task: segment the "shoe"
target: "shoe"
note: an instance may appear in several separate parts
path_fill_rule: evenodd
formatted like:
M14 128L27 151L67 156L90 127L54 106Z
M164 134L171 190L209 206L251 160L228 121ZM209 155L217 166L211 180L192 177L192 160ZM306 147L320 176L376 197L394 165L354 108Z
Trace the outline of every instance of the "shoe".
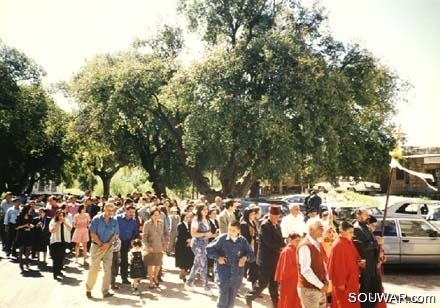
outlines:
M131 282L127 279L123 280L122 279L122 284L131 284Z
M194 290L195 290L193 286L189 285L186 283L185 282L184 289L185 290L190 292L194 292Z
M115 290L119 289L119 286L117 285L113 285L112 284L111 289Z
M87 298L91 299L92 297L91 291L86 291L86 294Z
M213 290L204 290L204 292L203 293L208 296L213 296L214 295L212 291Z
M134 295L140 295L140 292L137 290L135 290L131 293Z
M252 308L252 301L251 297L247 296L245 297L246 301L247 308Z
M154 279L153 280L156 287L159 287L159 283L158 280Z
M104 298L109 298L113 296L115 294L108 292L104 294L103 297Z

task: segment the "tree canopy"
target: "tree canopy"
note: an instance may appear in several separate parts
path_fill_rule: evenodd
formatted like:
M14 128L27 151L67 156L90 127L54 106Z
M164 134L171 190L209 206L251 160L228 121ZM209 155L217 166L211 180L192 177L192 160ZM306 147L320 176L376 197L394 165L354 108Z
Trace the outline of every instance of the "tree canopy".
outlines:
M60 182L63 176L62 167L68 155L64 147L65 124L68 119L68 115L58 108L50 96L40 83L44 71L25 55L17 50L6 46L0 41L0 139L4 145L0 147L0 191L10 190L15 193L30 192L35 181L40 180L47 181L51 180Z
M180 56L185 44L181 29L165 25L151 38L136 40L130 48L117 53L98 55L79 70L68 86L69 94L79 102L79 111L68 122L68 126L53 130L57 122L39 121L44 132L39 137L53 140L74 152L67 163L66 173L81 175L84 187L90 184L90 174L98 175L103 181L105 194L109 193L111 177L123 166L143 166L156 193L164 193L166 188L183 188L193 184L200 193L244 196L257 181L267 179L276 181L287 175L299 174L304 184L309 184L323 176L332 179L342 175L373 178L387 167L389 150L394 143L392 117L395 112L395 104L404 85L392 71L359 45L345 45L337 41L323 28L326 18L320 6L306 7L299 1L248 0L242 1L216 0L180 0L179 11L189 20L189 29L198 33L207 46L205 56L188 65L182 65ZM0 66L0 72L6 76L0 83L1 106L20 106L21 102L30 108L35 101L35 111L43 117L50 115L54 109L36 102L54 103L39 90L39 69L17 52L9 51ZM216 192L207 175L214 171L221 183L221 192ZM5 113L5 119L0 120L5 129L0 132L5 135L13 117ZM20 144L20 150L39 143L37 138L34 143ZM22 140L30 128L23 125L23 136L16 134ZM20 78L27 80L26 84L19 83ZM41 148L30 153L43 153Z

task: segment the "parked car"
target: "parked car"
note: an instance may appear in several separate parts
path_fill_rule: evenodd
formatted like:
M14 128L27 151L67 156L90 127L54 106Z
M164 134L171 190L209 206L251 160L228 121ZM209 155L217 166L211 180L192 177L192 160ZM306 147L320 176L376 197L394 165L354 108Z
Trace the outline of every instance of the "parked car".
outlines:
M300 207L301 212L306 213L305 199L308 197L308 194L291 194L293 195L289 195L279 196L268 199L270 201L282 201L286 203L286 208L289 212L289 205L293 203L294 204L298 204Z
M288 205L287 202L280 200L273 200L261 198L237 198L233 200L235 200L240 203L240 205L239 209L241 213L242 214L245 209L251 204L254 204L261 208L261 216L262 216L266 215L269 211L270 205L275 204L280 205L281 209L281 218L289 213ZM227 200L223 200L223 204L222 206L224 207Z
M377 193L381 192L381 187L379 183L370 182L366 181L339 181L339 190L350 191L362 193Z
M314 184L313 188L320 191L327 192L331 190L335 190L336 192L340 192L351 191L361 193L378 193L382 191L381 187L379 183L370 182L366 181L344 180L339 180L337 186L333 186L330 182L321 182Z
M343 221L345 220L350 222L356 219L356 213L355 215L356 210L360 208L361 206L335 206L337 207L333 207L333 209L337 215L336 221ZM368 206L363 206L362 207L367 209L368 213L373 216L378 216L382 215L382 212L378 207L374 206L370 206L366 205Z
M440 203L439 205L435 205L431 206L428 212L426 219L432 223L434 225L439 228L440 228Z
M406 199L394 203L388 207L387 212L391 214L394 213L420 215L426 218L431 208L434 207L440 206L440 201L436 201L420 199Z
M326 193L331 190L335 189L333 185L329 182L317 182L313 187L313 189L325 192Z
M387 260L387 264L440 264L440 229L425 219L421 216L417 215L400 214L394 213L386 217L385 221L384 236L384 249ZM382 232L383 216L376 216L378 221L376 230L374 234L381 237Z

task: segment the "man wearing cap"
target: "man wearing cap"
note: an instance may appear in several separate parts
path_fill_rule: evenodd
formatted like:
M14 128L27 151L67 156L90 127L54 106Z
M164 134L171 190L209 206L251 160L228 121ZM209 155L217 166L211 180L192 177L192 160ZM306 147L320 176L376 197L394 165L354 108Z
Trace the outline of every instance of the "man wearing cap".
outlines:
M5 213L6 215L7 210L13 206L12 198L13 196L12 192L6 192L4 199L1 203L0 208L0 236L2 240L2 242L3 248L2 246L3 251L6 251L7 237L6 229L4 223Z
M16 234L16 221L20 211L21 200L17 197L12 199L13 206L9 208L6 212L4 222L5 230L7 233L7 242L5 251L8 258L11 252L13 256L16 256L15 242Z
M268 218L263 221L260 228L260 234L257 255L257 264L260 269L258 283L254 285L253 289L246 294L246 303L248 308L252 308L252 301L259 296L266 287L269 286L269 292L273 306L273 308L277 308L278 302L278 283L274 280L276 268L281 250L282 250L285 245L282 235L281 229L278 223L281 210L279 205L270 205Z
M310 191L310 195L307 197L305 202L307 207L306 207L308 211L311 209L316 209L317 213L319 210L319 208L322 203L322 199L321 198L318 194L318 191L314 189L313 189Z
M290 203L292 204L289 204L290 214L282 218L282 221L280 225L283 237L283 238L287 239L289 234L293 232L298 234L302 236L306 233L306 228L304 220L304 216L301 214L299 205L294 203Z
M318 211L316 208L310 208L307 213L307 216L305 218L305 222L308 223L309 223L309 220L314 222L315 221L319 220Z
M228 200L226 203L225 208L219 215L218 219L219 221L219 229L220 234L224 234L228 232L228 227L231 222L236 221L235 212L236 209L238 205L238 202L234 200Z
M377 264L379 260L380 248L383 245L384 241L383 237L375 237L374 235L368 227L369 213L365 208L360 208L356 210L356 221L354 224L354 235L352 240L358 252L362 259L366 260L366 266L360 271L360 285L359 289L360 293L369 294L377 294L382 293L382 285L381 276L377 269ZM361 302L361 308L371 308L376 307L377 302Z

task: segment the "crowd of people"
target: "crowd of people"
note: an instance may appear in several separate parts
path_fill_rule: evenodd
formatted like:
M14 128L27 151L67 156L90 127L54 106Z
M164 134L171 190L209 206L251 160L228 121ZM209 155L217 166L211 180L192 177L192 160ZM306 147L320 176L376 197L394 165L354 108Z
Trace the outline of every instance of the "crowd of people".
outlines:
M101 267L103 271L101 291L104 298L113 296L122 284L131 285L133 294L140 295L139 286L144 283L152 290L160 288L162 281L162 267L164 254L175 258L175 267L179 269L179 276L186 291L195 291L195 281L197 277L202 281L203 293L212 297L211 282L215 280L218 286L217 308L232 308L245 278L250 282L250 288L244 297L248 308L252 308L252 304L267 287L273 307L281 308L368 307L383 307L385 303L373 302L349 302L349 293L382 293L381 267L385 259L381 246L384 240L373 236L376 221L363 209L358 210L355 224L345 221L337 225L333 211L320 210L318 196L313 195L308 203L307 215L302 215L299 204L291 204L289 214L281 218L280 206L271 205L267 215L263 218L259 207L254 204L240 210L240 203L233 199L223 201L218 195L211 205L203 195L197 200L188 200L185 206L178 207L177 201L163 196L159 197L148 191L143 194L134 193L125 197L97 198L87 193L81 201L72 195L60 197L50 196L45 200L39 196L25 204L18 198L7 192L1 204L0 217L2 221L1 235L4 253L17 259L21 272L29 269L30 258L36 258L41 266L47 266L47 251L51 257L53 278L57 280L62 279L67 247L76 262L88 269L85 294L90 299Z

